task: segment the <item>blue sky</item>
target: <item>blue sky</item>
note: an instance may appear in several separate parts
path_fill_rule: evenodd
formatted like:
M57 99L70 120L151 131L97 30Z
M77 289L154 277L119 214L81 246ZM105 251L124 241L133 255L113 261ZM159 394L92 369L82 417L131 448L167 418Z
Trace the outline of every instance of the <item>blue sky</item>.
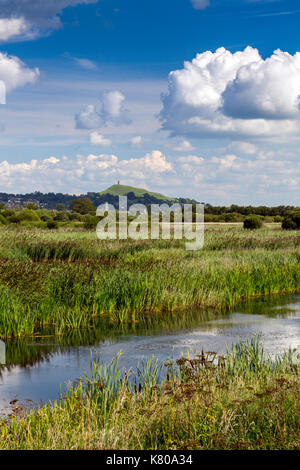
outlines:
M0 191L27 192L37 190L76 193L101 190L117 181L164 192L173 196L187 196L217 204L299 204L300 165L299 142L300 49L300 7L295 0L113 0L27 0L0 0L0 81L6 85L6 104L0 105Z

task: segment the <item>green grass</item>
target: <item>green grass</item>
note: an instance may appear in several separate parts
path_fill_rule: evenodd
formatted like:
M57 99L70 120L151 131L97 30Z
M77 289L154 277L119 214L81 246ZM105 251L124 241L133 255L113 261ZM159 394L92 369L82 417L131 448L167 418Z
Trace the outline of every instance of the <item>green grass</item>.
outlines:
M31 335L46 327L50 327L57 333L78 328L92 327L101 319L114 325L142 322L145 317L160 315L164 312L176 312L180 316L182 311L192 307L204 310L213 308L220 313L233 308L238 302L254 296L297 292L300 288L300 232L284 232L274 225L255 232L248 233L238 226L207 227L204 249L197 252L186 252L184 240L99 241L94 233L76 229L62 229L53 233L38 229L15 228L0 227L0 337L4 338Z
M226 357L216 357L215 353L204 353L194 358L183 357L165 367L152 360L140 364L136 370L120 371L117 356L110 365L103 365L98 362L92 363L91 374L83 379L55 403L44 405L20 417L24 411L16 406L10 420L0 422L0 449L134 449L138 450L155 449L206 449L251 450L300 449L300 393L299 366L293 362L291 352L274 360L265 354L259 339L255 338L248 342L236 345Z

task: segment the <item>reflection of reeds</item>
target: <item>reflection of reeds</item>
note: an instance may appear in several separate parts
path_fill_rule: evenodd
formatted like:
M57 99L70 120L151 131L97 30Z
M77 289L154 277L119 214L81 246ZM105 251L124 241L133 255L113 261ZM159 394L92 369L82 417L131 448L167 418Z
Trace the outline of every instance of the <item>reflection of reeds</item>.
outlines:
M0 449L154 449L300 449L300 442L299 365L295 364L290 353L273 360L266 355L258 337L247 342L236 345L225 357L217 357L214 352L203 353L195 357L182 357L174 363L169 362L163 366L150 359L133 370L121 371L118 365L119 355L107 365L92 361L91 375L80 380L56 403L45 405L21 417L12 417L10 421L0 423L1 436Z
M180 312L191 307L206 309L212 308L220 312L233 308L240 301L256 296L283 292L290 293L300 288L299 237L298 231L287 235L276 229L263 229L257 234L246 233L239 227L210 227L207 231L205 247L198 252L186 252L183 240L100 241L91 233L74 231L51 233L40 230L17 229L16 233L10 229L8 238L6 228L0 230L0 337L7 338L37 333L41 328L50 327L57 333L72 329L94 327L100 318L109 319L112 324L131 324L159 316L161 312Z

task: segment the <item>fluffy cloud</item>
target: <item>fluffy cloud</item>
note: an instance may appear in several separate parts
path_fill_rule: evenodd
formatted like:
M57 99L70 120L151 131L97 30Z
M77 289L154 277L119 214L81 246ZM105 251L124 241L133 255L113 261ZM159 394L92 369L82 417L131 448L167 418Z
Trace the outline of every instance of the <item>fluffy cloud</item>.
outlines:
M179 145L174 147L174 150L180 152L188 152L192 150L194 150L194 148L191 143L187 140L183 140Z
M286 155L285 151L260 152L256 156L246 157L235 154L226 154L217 157L205 158L193 156L181 157L176 160L175 172L180 180L181 187L186 189L188 195L204 201L223 205L232 203L273 205L288 204L298 205L299 198L297 188L300 183L300 165L295 162L298 153Z
M194 8L198 10L200 10L204 9L210 5L210 0L191 0L191 2Z
M152 185L160 181L160 178L165 174L172 171L173 166L160 151L154 151L141 158L133 158L121 160L115 155L111 154L90 155L86 156L79 155L74 159L63 157L59 159L53 156L39 161L35 160L28 162L18 163L14 164L7 161L0 162L0 183L3 191L13 191L17 192L32 191L33 187L44 192L49 191L67 191L72 193L76 193L82 191L97 190L104 186L121 178L127 182L142 186L147 186L150 180Z
M244 119L293 119L299 117L300 75L300 53L298 52L293 56L280 50L276 50L272 56L266 60L260 59L249 63L240 67L237 71L234 79L228 83L222 95L222 110L224 114L230 117Z
M92 105L89 105L79 113L75 115L75 121L77 130L78 129L94 129L102 126L102 121L101 117L97 111L96 106Z
M209 51L199 54L190 62L185 62L183 69L171 72L169 76L169 88L168 93L162 96L163 108L160 114L163 129L168 130L174 135L188 135L200 137L210 135L222 135L267 136L279 134L291 134L299 132L300 58L300 52L293 55L277 50L267 60L262 59L257 49L248 46L246 49L233 54L225 49L220 47L215 53Z
M30 26L24 18L0 18L0 41L6 41L14 37L22 35L26 33L30 30Z
M43 0L0 0L0 40L8 40L20 36L28 39L38 35L41 31L46 30L61 28L60 13L67 7L82 4L98 3L98 0L53 0L49 1Z
M39 75L39 71L37 68L33 69L28 68L20 59L14 56L10 56L6 54L0 52L0 80L4 82L6 87L7 92L11 91L16 88L23 85L35 83Z
M300 169L297 152L287 152L285 148L274 151L257 151L257 154L248 156L231 153L210 157L188 155L177 158L168 158L157 150L147 154L143 157L121 160L114 154L91 154L87 156L79 155L75 158L58 158L53 156L39 161L35 160L15 164L4 161L0 162L0 182L2 191L13 192L31 192L34 188L43 192L56 191L76 193L101 190L120 179L122 183L159 190L171 195L192 197L202 201L224 205L233 203L272 204L299 204Z
M112 141L111 140L106 138L102 135L97 132L92 132L90 135L90 142L93 146L94 145L105 147L108 147L112 145Z
M75 115L76 128L81 129L95 129L109 124L110 123L121 125L122 124L130 124L131 122L128 110L124 107L125 96L120 91L117 90L104 93L99 106L89 105L79 113Z

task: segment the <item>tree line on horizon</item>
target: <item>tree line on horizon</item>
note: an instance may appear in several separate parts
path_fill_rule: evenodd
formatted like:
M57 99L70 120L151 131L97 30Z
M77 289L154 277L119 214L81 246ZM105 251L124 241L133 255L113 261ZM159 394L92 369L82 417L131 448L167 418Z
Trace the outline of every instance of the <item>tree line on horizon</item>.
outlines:
M34 202L37 206L38 203L48 209L55 210L59 204L66 210L70 210L73 200L88 198L92 202L93 206L97 207L101 204L108 202L118 209L119 197L109 194L102 194L94 192L90 192L81 195L57 193L52 192L46 193L36 192L24 194L12 194L0 192L0 203L7 205L11 201L19 201L21 207L25 207L26 204ZM275 217L277 216L284 217L292 211L300 211L300 207L288 205L270 206L259 206L247 205L243 206L234 204L227 206L223 205L219 206L208 204L205 204L205 214L213 216L223 216L227 215L228 219L233 218L238 215L247 216L255 214L264 217ZM148 206L152 204L161 204L165 203L172 205L174 201L161 200L154 197L147 193L142 196L136 196L133 191L127 194L129 206L139 203L144 204ZM179 204L196 204L198 201L188 198L178 198Z
M91 199L87 197L76 197L70 203L68 208L64 203L60 202L56 204L55 209L50 209L42 208L32 202L28 202L22 207L9 208L2 202L0 202L0 225L17 224L28 226L38 226L51 229L58 228L61 226L83 226L87 229L91 229L95 228L101 218L96 216L96 206ZM223 206L214 206L208 205L205 210L204 215L204 222L223 222L228 223L243 222L245 228L253 229L261 227L263 223L281 223L283 229L300 229L300 208L291 206L281 206L273 207L261 206L257 207L251 206L241 206L233 205L229 207ZM193 204L193 221L196 222L196 204ZM151 209L151 204L147 204L149 219L150 221ZM170 222L174 221L174 213L170 212ZM184 207L182 204L182 221L184 221ZM130 215L129 220L135 218ZM162 221L162 215L160 217Z

